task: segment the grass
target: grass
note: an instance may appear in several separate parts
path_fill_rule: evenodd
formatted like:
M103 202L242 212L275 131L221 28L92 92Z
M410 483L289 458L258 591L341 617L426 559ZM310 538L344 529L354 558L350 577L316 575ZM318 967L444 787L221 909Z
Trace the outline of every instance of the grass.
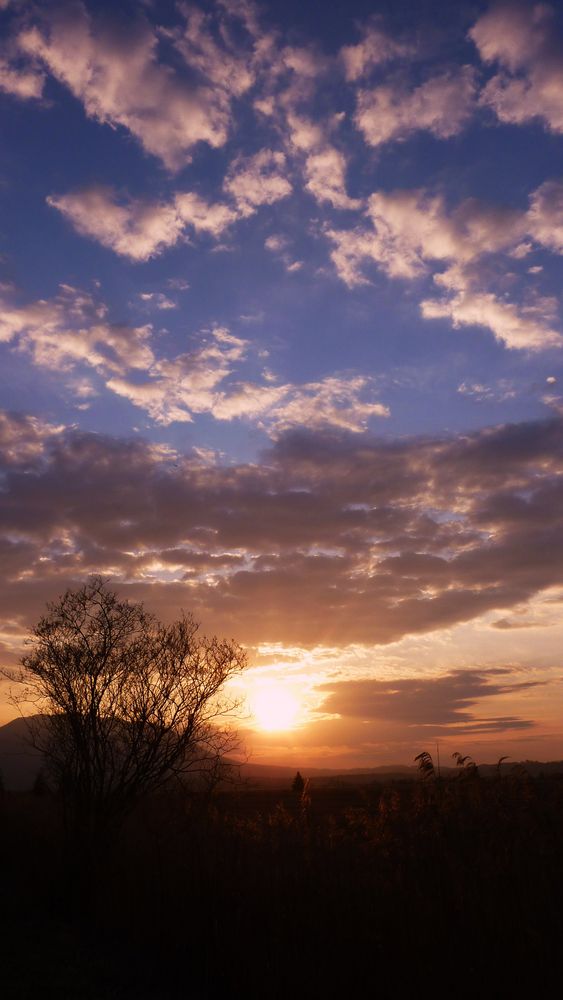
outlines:
M456 777L337 789L312 789L304 802L297 794L261 790L218 793L210 800L175 792L145 802L100 856L71 863L63 840L56 800L49 796L5 794L1 806L1 846L3 862L3 995L9 998L52 996L97 999L210 997L224 991L235 997L336 997L375 993L391 997L429 982L435 997L476 991L480 996L515 983L542 991L540 977L555 969L563 925L563 777L532 778L521 772L484 780L464 767Z

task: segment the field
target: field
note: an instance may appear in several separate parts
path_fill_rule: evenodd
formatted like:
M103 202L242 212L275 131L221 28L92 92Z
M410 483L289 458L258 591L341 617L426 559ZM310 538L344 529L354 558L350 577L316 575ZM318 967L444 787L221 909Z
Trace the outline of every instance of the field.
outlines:
M433 995L487 995L523 983L543 996L549 971L555 969L563 926L563 774L532 777L516 767L501 777L484 778L465 772L443 780L411 780L306 789L304 794L242 786L206 796L175 790L146 802L108 844L90 848L65 844L57 802L50 794L4 793L1 806L1 846L3 863L2 976L6 998L51 996L99 1000L127 998L211 997L219 992L238 997L394 995L429 984Z

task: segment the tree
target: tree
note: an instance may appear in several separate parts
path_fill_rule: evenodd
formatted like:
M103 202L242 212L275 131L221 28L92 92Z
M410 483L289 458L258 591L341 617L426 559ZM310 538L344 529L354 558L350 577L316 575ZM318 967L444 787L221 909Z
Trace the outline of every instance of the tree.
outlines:
M299 795L303 793L305 786L304 780L299 771L297 771L295 776L293 779L291 787L291 791Z
M33 700L37 713L32 724L32 744L42 751L55 786L62 794L66 818L75 834L99 836L101 830L123 816L140 797L161 787L172 776L207 769L236 746L236 737L225 721L236 705L221 694L226 681L246 666L245 652L236 643L200 635L199 626L189 614L170 625L162 624L140 604L121 601L102 578L96 576L78 590L66 592L57 602L48 605L46 614L33 629L29 641L32 650L22 659L25 700Z

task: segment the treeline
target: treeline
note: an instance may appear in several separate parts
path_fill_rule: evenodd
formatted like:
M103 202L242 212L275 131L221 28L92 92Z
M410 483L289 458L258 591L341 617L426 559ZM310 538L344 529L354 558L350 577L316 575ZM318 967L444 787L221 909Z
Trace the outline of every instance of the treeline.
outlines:
M456 776L331 789L305 787L284 793L232 789L207 796L172 787L142 803L109 842L70 851L64 840L58 800L42 787L33 794L4 794L1 799L0 847L3 861L2 960L3 996L22 998L49 995L87 1000L229 996L281 998L295 997L400 996L404 991L430 985L434 996L488 995L526 984L543 996L549 974L556 970L563 926L563 777L535 777L516 769L485 781L469 767Z

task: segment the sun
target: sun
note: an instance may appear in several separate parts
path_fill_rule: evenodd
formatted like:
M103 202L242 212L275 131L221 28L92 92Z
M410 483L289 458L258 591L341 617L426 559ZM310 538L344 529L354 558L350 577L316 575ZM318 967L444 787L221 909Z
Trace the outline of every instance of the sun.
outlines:
M249 697L249 701L254 723L257 729L269 732L290 730L297 725L301 707L298 701L284 686L274 683L260 685Z

